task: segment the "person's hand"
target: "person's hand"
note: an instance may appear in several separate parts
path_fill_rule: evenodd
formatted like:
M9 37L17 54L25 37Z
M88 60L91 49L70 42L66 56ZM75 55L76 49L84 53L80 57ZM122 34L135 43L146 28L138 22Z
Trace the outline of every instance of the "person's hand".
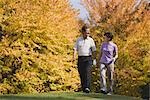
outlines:
M117 61L116 60L116 58L113 58L113 62Z
M93 59L93 65L96 66L96 59Z
M74 56L72 59L72 62L76 62L74 61L76 60Z

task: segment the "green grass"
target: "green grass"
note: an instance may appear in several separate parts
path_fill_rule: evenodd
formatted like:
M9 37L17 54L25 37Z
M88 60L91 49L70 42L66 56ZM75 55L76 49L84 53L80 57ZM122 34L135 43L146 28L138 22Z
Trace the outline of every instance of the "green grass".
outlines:
M79 92L50 92L50 93L34 94L14 94L0 95L0 100L140 100L139 98L131 97L124 96L114 95L110 95L112 96L105 95L98 93L91 93L87 94Z

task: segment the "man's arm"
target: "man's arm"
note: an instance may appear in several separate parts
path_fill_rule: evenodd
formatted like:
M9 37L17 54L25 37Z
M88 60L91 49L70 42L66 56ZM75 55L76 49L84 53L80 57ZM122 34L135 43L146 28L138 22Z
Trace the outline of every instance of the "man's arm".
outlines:
M73 53L73 61L72 59L73 63L76 59L77 50L74 48Z
M92 56L93 59L96 59L96 51L93 51Z
M73 56L72 60L73 62L77 59L76 58L78 48L77 44L78 46L78 38L74 46L73 51Z
M91 45L92 57L94 59L96 59L96 46L94 40L92 39Z

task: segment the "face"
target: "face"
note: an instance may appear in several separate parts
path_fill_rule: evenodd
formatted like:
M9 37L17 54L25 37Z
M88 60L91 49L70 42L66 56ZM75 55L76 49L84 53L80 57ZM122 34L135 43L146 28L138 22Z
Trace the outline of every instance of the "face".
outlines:
M109 38L106 36L104 36L104 40L105 42L109 42L110 38Z
M88 30L84 32L82 32L83 38L85 38L86 39L90 34Z

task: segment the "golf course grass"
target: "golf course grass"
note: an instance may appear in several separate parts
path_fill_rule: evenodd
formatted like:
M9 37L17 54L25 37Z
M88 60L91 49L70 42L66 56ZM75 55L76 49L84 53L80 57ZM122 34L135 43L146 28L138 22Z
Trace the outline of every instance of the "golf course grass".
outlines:
M139 98L131 97L116 95L110 95L112 96L102 94L100 93L90 93L88 94L80 92L52 92L48 93L34 94L10 94L0 95L0 100L142 100Z

